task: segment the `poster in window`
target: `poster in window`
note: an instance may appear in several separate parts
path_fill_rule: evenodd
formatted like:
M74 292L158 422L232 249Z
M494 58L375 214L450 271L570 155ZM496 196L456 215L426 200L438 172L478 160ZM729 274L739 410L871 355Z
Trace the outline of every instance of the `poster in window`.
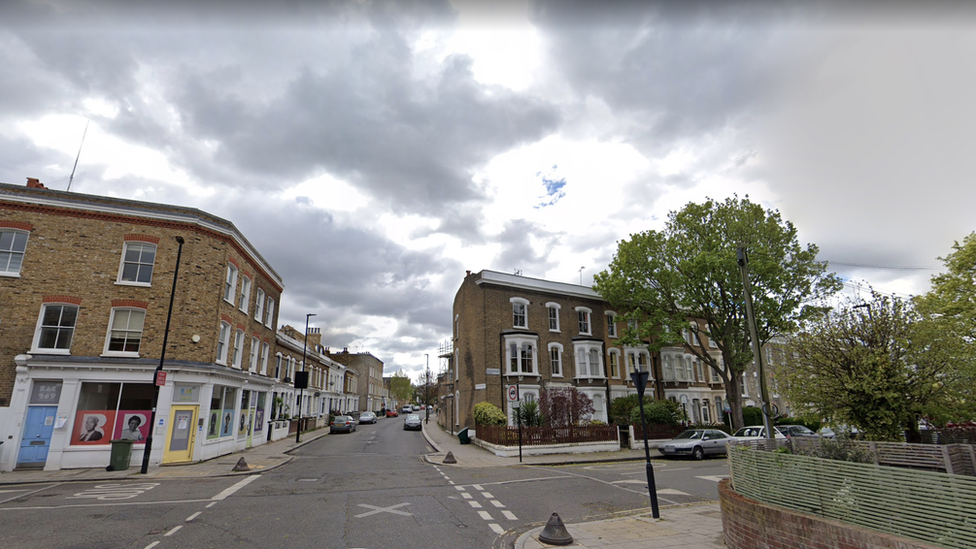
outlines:
M210 439L216 438L219 436L220 414L220 410L211 410L209 418L209 424L207 434L207 438Z
M233 423L233 419L234 409L226 409L222 411L223 416L221 426L221 436L230 436Z
M87 411L77 411L71 444L76 445L107 445L110 441L110 434L114 428L115 411L103 410L91 410Z
M141 443L145 441L149 430L150 412L138 410L119 410L116 417L121 418L121 421L117 421L115 430L114 439L122 439L131 440L135 443Z
M258 408L255 412L255 419L254 432L263 432L264 416L264 409Z

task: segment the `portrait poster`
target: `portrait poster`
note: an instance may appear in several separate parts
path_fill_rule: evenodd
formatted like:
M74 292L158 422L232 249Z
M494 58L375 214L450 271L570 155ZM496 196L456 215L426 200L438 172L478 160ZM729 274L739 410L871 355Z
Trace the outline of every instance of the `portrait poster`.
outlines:
M120 419L116 424L113 439L122 439L131 440L135 443L144 443L149 433L149 424L151 412L139 410L119 410L116 417Z
M244 408L241 412L239 425L238 426L238 436L242 436L246 434L248 425L247 418L248 420L248 410Z
M255 412L255 419L254 432L263 432L264 416L264 410L259 408Z
M229 408L222 411L221 427L220 436L231 436L234 419L234 408Z
M115 421L115 411L103 410L77 411L71 441L71 445L109 445Z
M208 439L213 439L218 437L220 433L220 410L211 410L210 412L208 425L207 436Z

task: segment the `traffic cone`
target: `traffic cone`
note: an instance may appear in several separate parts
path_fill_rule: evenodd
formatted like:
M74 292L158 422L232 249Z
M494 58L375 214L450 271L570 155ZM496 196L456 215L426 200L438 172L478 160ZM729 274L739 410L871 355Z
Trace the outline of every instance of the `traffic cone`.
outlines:
M457 462L456 458L454 457L452 452L449 451L445 457L443 461L443 463L448 464L456 464Z
M241 457L235 466L232 470L236 472L249 471L250 467L246 463L243 457Z
M569 534L557 513L553 513L545 526L539 535L539 540L545 543L553 545L569 545L574 541L571 535Z

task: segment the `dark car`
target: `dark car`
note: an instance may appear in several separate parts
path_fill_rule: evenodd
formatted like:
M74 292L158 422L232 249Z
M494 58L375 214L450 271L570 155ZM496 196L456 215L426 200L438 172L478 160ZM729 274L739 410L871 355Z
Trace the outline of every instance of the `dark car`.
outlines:
M373 424L377 423L377 417L375 413L369 412L363 412L359 418L359 423L362 424L366 423Z
M356 427L356 420L351 416L335 416L330 426L330 434L341 432L351 433L355 431Z
M802 436L819 437L820 435L803 425L779 425L775 427L787 438L791 438L794 436Z
M404 430L422 430L422 421L419 414L410 414L405 417L404 422Z
M706 455L721 455L726 453L728 441L732 438L722 431L715 429L691 429L681 433L673 439L664 442L658 447L658 451L666 457L673 457L684 456L699 460L703 459Z

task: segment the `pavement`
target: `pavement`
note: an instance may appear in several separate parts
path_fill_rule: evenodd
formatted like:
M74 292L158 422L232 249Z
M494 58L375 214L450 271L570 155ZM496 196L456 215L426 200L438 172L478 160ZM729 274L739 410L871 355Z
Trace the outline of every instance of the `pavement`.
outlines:
M718 501L693 504L660 507L660 518L654 519L649 508L619 513L608 519L583 523L565 524L558 517L550 516L547 523L542 523L521 534L513 545L517 549L537 549L557 546L540 541L539 537L566 542L560 545L567 547L631 549L724 549L721 513ZM222 476L252 475L276 468L295 459L289 454L297 448L328 435L328 428L302 434L300 443L291 437L206 461L183 465L153 466L143 476L138 465L123 471L107 471L103 468L83 469L64 469L55 471L27 470L0 473L0 485L58 482L79 482L156 479L187 479ZM645 451L623 449L618 452L602 452L514 457L500 457L474 444L461 444L458 438L431 422L424 425L423 434L433 451L423 456L427 462L445 467L476 468L515 466L537 466L620 461L644 461ZM449 452L456 463L444 463Z

